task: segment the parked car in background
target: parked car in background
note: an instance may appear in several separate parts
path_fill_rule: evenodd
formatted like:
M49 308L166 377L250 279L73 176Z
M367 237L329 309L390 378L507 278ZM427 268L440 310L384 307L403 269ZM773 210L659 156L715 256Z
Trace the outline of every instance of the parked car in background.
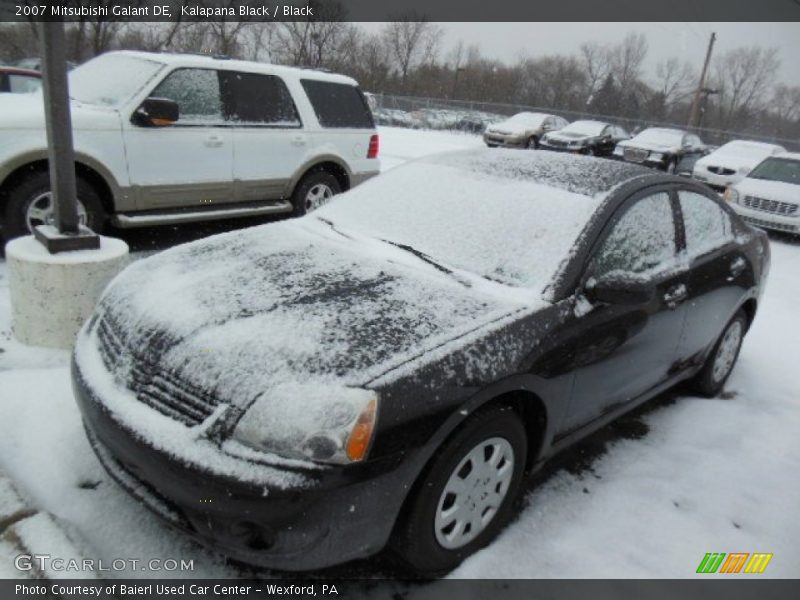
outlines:
M540 139L544 134L564 128L569 122L556 115L541 113L521 112L505 120L487 127L482 138L488 147L494 147L501 146L506 147L527 148L531 149L538 148Z
M761 228L798 234L800 230L800 153L781 153L766 158L739 182L732 185L725 192L725 198L736 212L747 222Z
M38 71L13 67L0 66L0 93L27 93L34 92L40 89L42 84L41 75Z
M82 222L99 232L108 221L121 228L260 215L291 213L301 215L379 172L378 138L367 102L353 79L341 75L205 56L123 51L103 54L69 72L73 132L76 156L78 211ZM35 225L53 222L43 104L11 93L0 98L0 195L3 236L8 239L30 232Z
M678 165L684 158L694 156L701 157L707 153L707 147L697 135L682 130L666 128L648 128L639 133L631 139L620 142L614 151L613 155L626 161L641 164L675 174Z
M616 144L624 140L630 139L630 135L623 128L604 122L592 120L579 120L571 123L557 131L544 134L540 140L540 147L544 149L602 156L607 156L612 154Z
M482 149L426 157L395 168L307 216L206 238L136 262L113 280L76 341L73 366L74 389L90 444L113 478L144 505L187 534L242 561L290 570L314 569L374 554L387 545L415 570L431 575L448 570L492 540L510 519L524 479L561 450L679 382L688 381L702 395L719 394L734 367L744 336L755 316L770 258L767 236L747 226L707 186L619 162L569 154Z
M727 187L740 181L756 166L767 157L787 151L783 147L778 145L744 140L735 140L725 144L697 160L692 171L694 178L707 184L716 191L724 192Z

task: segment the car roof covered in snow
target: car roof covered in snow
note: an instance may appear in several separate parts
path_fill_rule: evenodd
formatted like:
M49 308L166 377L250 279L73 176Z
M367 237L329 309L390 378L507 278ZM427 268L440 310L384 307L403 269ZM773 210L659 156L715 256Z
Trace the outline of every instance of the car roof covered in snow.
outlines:
M481 175L524 181L590 197L605 195L614 188L634 178L654 175L653 171L635 164L573 154L542 151L529 152L509 149L479 149L431 155L413 162L445 166Z
M311 79L351 85L357 85L356 80L343 75L316 70L297 67L290 67L252 61L245 61L210 55L183 53L157 53L137 51L116 51L112 54L125 55L158 62L169 66L229 70L276 75L298 79Z
M800 153L796 152L784 152L773 155L774 158L780 158L800 161Z

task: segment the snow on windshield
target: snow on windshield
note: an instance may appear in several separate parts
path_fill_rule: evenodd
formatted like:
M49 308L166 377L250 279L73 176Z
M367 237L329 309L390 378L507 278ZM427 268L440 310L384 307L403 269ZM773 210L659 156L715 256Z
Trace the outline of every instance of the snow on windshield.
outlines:
M567 257L576 239L599 204L599 200L569 189L568 184L579 185L591 170L589 164L552 157L539 165L507 151L501 161L499 152L493 155L491 165L481 164L487 155L479 154L452 163L447 157L412 163L391 171L343 196L315 213L317 217L329 220L339 229L410 246L450 268L468 271L505 284L542 291L554 276L562 260ZM537 166L541 173L561 171L562 187L536 183Z
M505 123L511 125L520 125L536 127L540 126L546 117L546 115L537 113L519 113L506 120Z
M660 129L648 129L637 135L634 139L637 142L641 142L657 144L669 146L680 146L682 142L683 133L679 131Z
M559 133L568 134L570 133L591 136L600 136L607 125L605 123L592 121L576 121L566 126L565 128L561 129Z
M164 67L162 63L124 54L112 53L98 56L69 72L69 93L71 98L80 102L116 108L130 98Z

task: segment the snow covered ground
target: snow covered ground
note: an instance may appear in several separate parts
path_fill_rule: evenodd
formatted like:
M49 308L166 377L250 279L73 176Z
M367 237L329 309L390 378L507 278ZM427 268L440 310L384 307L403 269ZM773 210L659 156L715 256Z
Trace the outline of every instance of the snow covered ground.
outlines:
M467 560L452 576L476 578L691 577L706 552L772 552L774 556L763 577L800 577L800 380L797 375L800 320L798 313L800 242L775 237L771 277L760 310L723 398L708 400L673 393L600 433L573 451L529 488L521 514L492 545ZM67 353L26 347L14 341L10 331L10 307L6 263L0 258L0 471L8 474L39 508L49 511L86 543L86 556L105 559L194 559L194 572L169 572L169 576L237 577L243 568L228 564L222 556L199 547L161 523L109 479L89 449L71 393ZM425 153L481 145L476 136L386 128L381 129L382 161L386 169ZM370 560L342 569L342 575L382 575L383 562ZM158 576L166 573L125 571L113 575ZM3 564L0 571L10 577L8 565Z

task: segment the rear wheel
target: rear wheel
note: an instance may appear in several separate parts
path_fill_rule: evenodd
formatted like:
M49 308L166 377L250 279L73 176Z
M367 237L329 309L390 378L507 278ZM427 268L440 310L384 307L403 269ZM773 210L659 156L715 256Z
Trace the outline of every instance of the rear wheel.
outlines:
M9 192L4 217L4 237L8 240L32 233L34 227L38 225L55 225L55 209L52 198L49 173L41 171L25 178ZM102 232L106 221L106 216L100 197L92 186L79 176L76 180L77 204L79 222L98 233Z
M393 550L415 573L435 576L454 568L465 558L491 541L510 518L523 476L527 447L526 430L515 412L508 407L493 407L478 413L465 422L459 431L438 450L436 457L420 478L401 518L392 543Z
M535 136L531 136L528 140L526 146L529 149L537 149L539 146L538 140Z
M700 393L709 397L715 396L721 392L735 365L747 327L747 317L743 311L739 311L727 325L714 347L702 369L693 381L693 387Z
M294 216L301 216L323 206L336 194L341 193L341 186L336 178L327 171L320 169L311 172L304 176L296 188L292 196L293 212Z

